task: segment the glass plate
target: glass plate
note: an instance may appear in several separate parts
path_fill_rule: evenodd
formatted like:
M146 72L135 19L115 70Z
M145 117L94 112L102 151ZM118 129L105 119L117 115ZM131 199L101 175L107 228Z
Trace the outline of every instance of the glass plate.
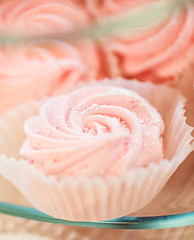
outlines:
M72 221L68 221L51 217L33 208L2 202L0 202L0 212L6 214L10 215L38 221L47 222L66 225L82 227L102 228L121 229L156 229L171 228L185 226L194 225L194 212L192 212L181 214L161 216L151 217L123 217L112 220L101 222L90 222Z

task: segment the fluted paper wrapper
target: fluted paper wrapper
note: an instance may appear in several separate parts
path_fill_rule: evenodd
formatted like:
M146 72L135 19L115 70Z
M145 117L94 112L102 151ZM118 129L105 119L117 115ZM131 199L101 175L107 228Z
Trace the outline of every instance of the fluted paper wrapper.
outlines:
M22 237L32 233L32 237L37 236L37 240L41 237L47 237L57 240L111 240L151 240L167 240L165 239L180 240L184 239L189 240L193 240L194 230L193 226L182 227L169 229L151 229L139 230L131 229L133 230L115 229L105 229L89 228L70 226L59 225L50 223L42 222L26 219L0 214L0 240L9 240L3 237L6 237L12 240L18 238L14 238L13 235ZM192 196L191 189L189 192L185 189L191 188L192 182L191 176L193 168L192 159L191 157L190 161L185 161L172 177L171 180L178 180L170 187L168 182L164 188L168 187L168 193L163 190L167 198L169 195L173 195L173 198L169 198L168 203L169 205L173 204L173 199L177 206L178 209L182 209L182 211L187 211L189 205L192 210L192 199L189 204L188 199L185 199L185 194ZM4 200L7 201L14 199L14 203L17 196L14 191L8 191L4 193ZM183 196L184 202L180 203L180 199L176 201L181 195L179 191L181 191L180 188L182 189L185 177L188 182L184 186ZM0 189L6 189L10 187L7 181L3 181L5 182L0 182ZM149 214L153 212L154 205L151 201L151 204L148 210ZM160 210L162 207L162 213L166 207L164 205L160 206ZM183 176L180 174L180 170L187 176ZM185 208L179 208L184 204ZM185 164L186 166L187 171L185 171ZM168 215L170 212L168 208ZM155 201L157 201L158 195ZM173 194L176 192L176 195Z
M100 84L113 85L128 88L137 91L140 95L148 100L158 111L162 116L165 124L164 143L164 159L159 164L151 163L146 167L141 167L130 170L121 177L117 177L109 176L105 177L95 176L91 178L83 177L72 179L66 176L59 182L53 177L47 177L43 172L39 171L33 166L28 164L25 160L19 159L18 153L24 138L23 123L27 117L37 114L40 104L37 102L32 102L14 109L5 114L0 120L0 129L1 133L0 146L0 152L5 154L0 154L0 172L3 176L14 184L34 207L52 216L68 220L95 221L111 219L127 215L141 208L150 202L163 187L173 173L186 157L192 150L191 142L192 140L191 134L192 128L185 123L184 108L185 99L176 91L166 86L156 86L150 83L143 83L136 81L127 81L119 79L110 81L106 80L99 83L94 82L90 84Z
M184 96L186 97L187 101L185 109L186 109L186 113L185 114L187 118L187 123L191 125L192 126L194 126L194 110L193 106L194 100L194 59L183 71L176 76L177 80L175 87L179 89Z

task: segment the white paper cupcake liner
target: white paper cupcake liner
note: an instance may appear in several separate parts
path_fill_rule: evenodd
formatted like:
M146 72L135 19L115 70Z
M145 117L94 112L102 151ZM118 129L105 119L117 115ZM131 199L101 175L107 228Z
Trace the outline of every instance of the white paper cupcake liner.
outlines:
M185 161L181 164L165 186L159 194L147 205L145 207L134 213L132 213L132 216L154 216L167 215L187 213L188 212L193 211L193 189L194 177L193 173L194 169L194 152L189 155Z
M31 234L33 238L34 236L43 237L48 237L52 239L59 240L111 240L138 240L159 240L166 240L166 238L176 240L183 240L181 239L193 240L193 236L194 232L193 226L184 227L171 229L163 229L139 230L109 229L101 229L89 228L66 226L49 223L39 222L31 220L5 215L0 215L0 240L6 240L2 237L6 236L8 239L8 234L12 240L14 239L13 234L17 236L27 236L27 234ZM6 193L6 200L11 200L16 198L15 191ZM0 183L0 189L7 189L8 185L7 182ZM150 205L149 212L149 217L151 212L153 212L153 205ZM170 192L166 193L166 197L168 198L169 193ZM186 164L186 162L183 163L181 167ZM185 204L189 203L186 199ZM179 182L183 180L182 177ZM192 187L192 180L190 185ZM171 204L170 199L169 200L169 204ZM179 170L180 173L180 167Z
M192 126L194 126L194 109L193 105L194 101L194 59L181 73L177 75L177 82L175 86L175 87L179 89L182 94L186 97L187 101L186 106L185 105L186 112L185 114L187 118L187 123L191 125Z
M99 177L88 178L84 177L73 179L65 176L60 182L57 182L54 177L46 177L43 172L37 171L34 166L28 165L26 161L21 159L17 161L19 149L24 138L23 127L23 123L29 115L34 115L38 108L37 102L33 102L20 106L6 114L0 119L0 129L1 133L0 152L5 154L0 154L0 172L3 176L14 184L34 207L52 216L68 220L95 221L111 219L127 215L138 210L150 202L163 187L170 177L181 163L192 150L193 148L190 144L192 140L191 134L192 128L185 124L184 109L183 109L185 100L177 91L165 86L156 86L150 83L143 83L136 81L127 81L118 79L114 81L106 80L98 84L107 84L129 88L136 91L150 102L161 114L165 123L164 144L164 153L166 159L162 160L159 164L151 163L145 168L138 168L130 170L120 178L109 176L105 178Z

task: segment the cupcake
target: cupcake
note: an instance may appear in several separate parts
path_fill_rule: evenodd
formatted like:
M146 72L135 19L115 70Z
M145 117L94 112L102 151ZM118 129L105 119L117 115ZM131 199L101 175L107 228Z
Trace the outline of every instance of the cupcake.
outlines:
M172 85L179 85L181 81L189 83L190 89L193 83L194 73L193 67L194 61L194 5L193 1L181 1L181 4L174 1L158 1L158 10L161 3L161 14L156 21L149 25L146 25L133 30L133 32L127 32L126 28L122 33L120 32L115 36L103 41L101 45L105 52L109 67L110 76L114 77L119 75L128 78L135 77L142 81L151 81L155 83L168 83ZM156 5L155 1L135 0L137 1L127 0L128 1L103 0L99 5L98 1L92 0L88 0L86 5L95 22L108 17L119 17L126 13L130 14L134 14L137 9L137 15L140 8L144 9L145 15L147 10ZM169 15L164 14L164 5L168 11L169 9ZM144 17L142 16L142 22Z
M66 31L72 32L78 29L81 29L87 25L89 20L87 16L84 12L82 8L75 2L66 0L54 0L56 1L48 0L40 0L36 1L30 0L26 1L18 0L2 0L0 4L0 29L1 33L15 35L27 35L43 35L59 33Z
M93 18L93 19L97 19L104 18L117 14L122 13L129 9L133 9L142 5L143 4L148 3L148 0L107 0L103 0L100 2L97 0L85 0L85 6L87 10ZM149 0L149 2L154 2L153 0Z
M0 96L1 100L0 109L0 114L20 103L33 99L37 99L46 96L68 91L81 81L88 81L92 78L98 79L102 77L101 65L100 61L101 55L95 44L89 41L69 44L59 40L42 40L37 41L33 40L27 43L12 45L9 44L0 46ZM28 35L27 37L31 36L45 36L53 34L76 31L84 27L88 24L89 19L82 9L73 2L65 1L52 1L48 0L34 1L9 0L0 2L0 34L5 34L22 37Z
M37 99L46 96L52 95L61 92L65 92L73 88L81 81L89 81L90 78L99 76L100 71L100 67L97 60L98 56L98 51L92 43L83 43L75 46L60 41L54 40L46 43L42 42L34 42L24 46L14 46L0 47L0 96L2 101L0 105L0 115L8 109L15 106L20 103L33 99ZM91 58L90 62L87 60Z
M194 126L193 110L194 94L193 83L194 85L194 1L168 1L138 0L134 1L130 0L124 1L108 0L104 0L100 2L95 0L88 0L85 5L95 23L104 19L114 18L119 20L126 13L128 17L133 16L139 16L140 23L143 22L142 26L138 27L125 28L113 36L109 36L100 43L104 53L107 64L107 71L110 77L121 76L130 79L134 77L141 81L151 81L157 84L165 83L174 87L178 88L187 99L186 110L187 122ZM147 23L149 12L153 17L153 22Z
M149 203L162 188L176 169L192 150L190 133L192 129L185 124L184 111L184 99L177 91L165 86L157 86L150 83L142 83L134 80L128 81L118 79L113 81L105 80L99 83L94 82L89 85L85 85L70 93L49 99L44 103L33 102L17 107L1 117L0 125L1 137L0 152L5 154L0 154L0 173L17 187L34 207L52 216L68 220L97 221L120 217L134 212ZM19 151L23 158L19 157Z

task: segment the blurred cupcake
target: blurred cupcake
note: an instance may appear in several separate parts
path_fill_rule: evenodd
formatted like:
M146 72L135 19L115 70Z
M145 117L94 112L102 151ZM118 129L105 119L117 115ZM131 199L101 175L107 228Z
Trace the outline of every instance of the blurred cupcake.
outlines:
M54 0L56 1L48 0L40 0L36 1L32 0L25 1L21 0L2 0L0 3L0 29L1 33L8 34L16 35L20 34L27 35L40 35L60 33L69 32L85 27L88 23L89 19L81 7L73 1L63 0Z
M82 44L74 46L58 41L49 41L51 42L44 43L38 42L29 44L25 46L17 46L13 47L9 46L0 48L0 96L1 100L0 109L0 115L6 110L20 103L33 99L37 99L47 95L52 95L61 92L65 92L73 88L81 81L88 81L94 77L98 77L100 73L100 67L97 60L98 53L93 44L91 43Z
M156 16L156 11L152 10L151 14L157 18L148 24L143 24L139 28L124 29L114 36L107 39L101 42L101 46L104 52L107 63L107 67L110 77L121 76L129 79L134 77L141 81L151 81L155 83L166 83L179 89L183 95L187 98L186 111L187 122L194 127L194 114L193 110L194 94L193 83L194 85L194 2L189 0L188 1L164 0L159 1L147 0L138 0L134 1L130 0L125 1L107 0L100 1L88 0L86 6L94 21L99 21L111 17L119 18L123 14L128 13L128 16L137 14L143 23L147 21L148 12L155 7L158 12ZM141 11L142 15L138 15Z
M148 0L107 0L103 0L100 2L97 0L85 0L85 5L88 12L90 13L93 18L94 19L98 19L103 18L127 11L128 9L132 9L142 5L143 4L148 2ZM154 2L154 0L149 0L149 2Z
M77 44L70 45L61 41L54 40L36 41L35 40L30 43L22 45L4 45L0 46L0 96L1 100L0 109L0 115L6 110L22 102L61 92L65 92L72 88L80 81L87 81L93 78L97 79L102 77L100 62L101 55L95 44L88 41ZM77 30L86 26L89 19L82 9L74 3L69 1L55 1L45 0L37 1L9 0L0 2L0 34L5 34L22 37L34 35L40 36L50 34L65 33Z
M110 76L114 77L119 75L128 78L134 77L144 81L148 80L157 83L162 83L167 82L173 85L179 85L182 79L184 84L189 83L190 89L193 83L194 73L194 5L193 1L181 1L181 5L179 1L162 1L157 2L162 6L160 20L147 26L147 25L134 29L132 33L128 32L126 28L116 36L102 42L102 47L106 54L109 67ZM145 11L145 17L147 12L153 5L153 1L156 7L156 1L148 0L150 1L140 0L133 1L131 0L124 1L106 0L99 2L94 0L92 1L88 0L87 8L90 13L96 21L103 18L110 16L116 17L127 12L130 14L134 14L137 8L137 14L141 6ZM164 14L165 5L170 14L169 16ZM142 14L142 22L144 18Z
M123 216L133 212L141 208L151 201L162 188L179 165L193 149L190 143L192 139L190 135L192 129L185 124L184 111L184 99L177 91L165 86L157 86L150 83L143 83L136 81L127 81L119 79L114 81L103 81L99 83L95 82L89 85L85 85L69 94L52 98L42 105L36 102L32 102L14 109L3 116L0 122L1 137L0 152L5 153L0 156L0 173L17 187L34 207L52 216L69 220L78 220L93 221L110 219ZM25 160L19 159L19 149Z

